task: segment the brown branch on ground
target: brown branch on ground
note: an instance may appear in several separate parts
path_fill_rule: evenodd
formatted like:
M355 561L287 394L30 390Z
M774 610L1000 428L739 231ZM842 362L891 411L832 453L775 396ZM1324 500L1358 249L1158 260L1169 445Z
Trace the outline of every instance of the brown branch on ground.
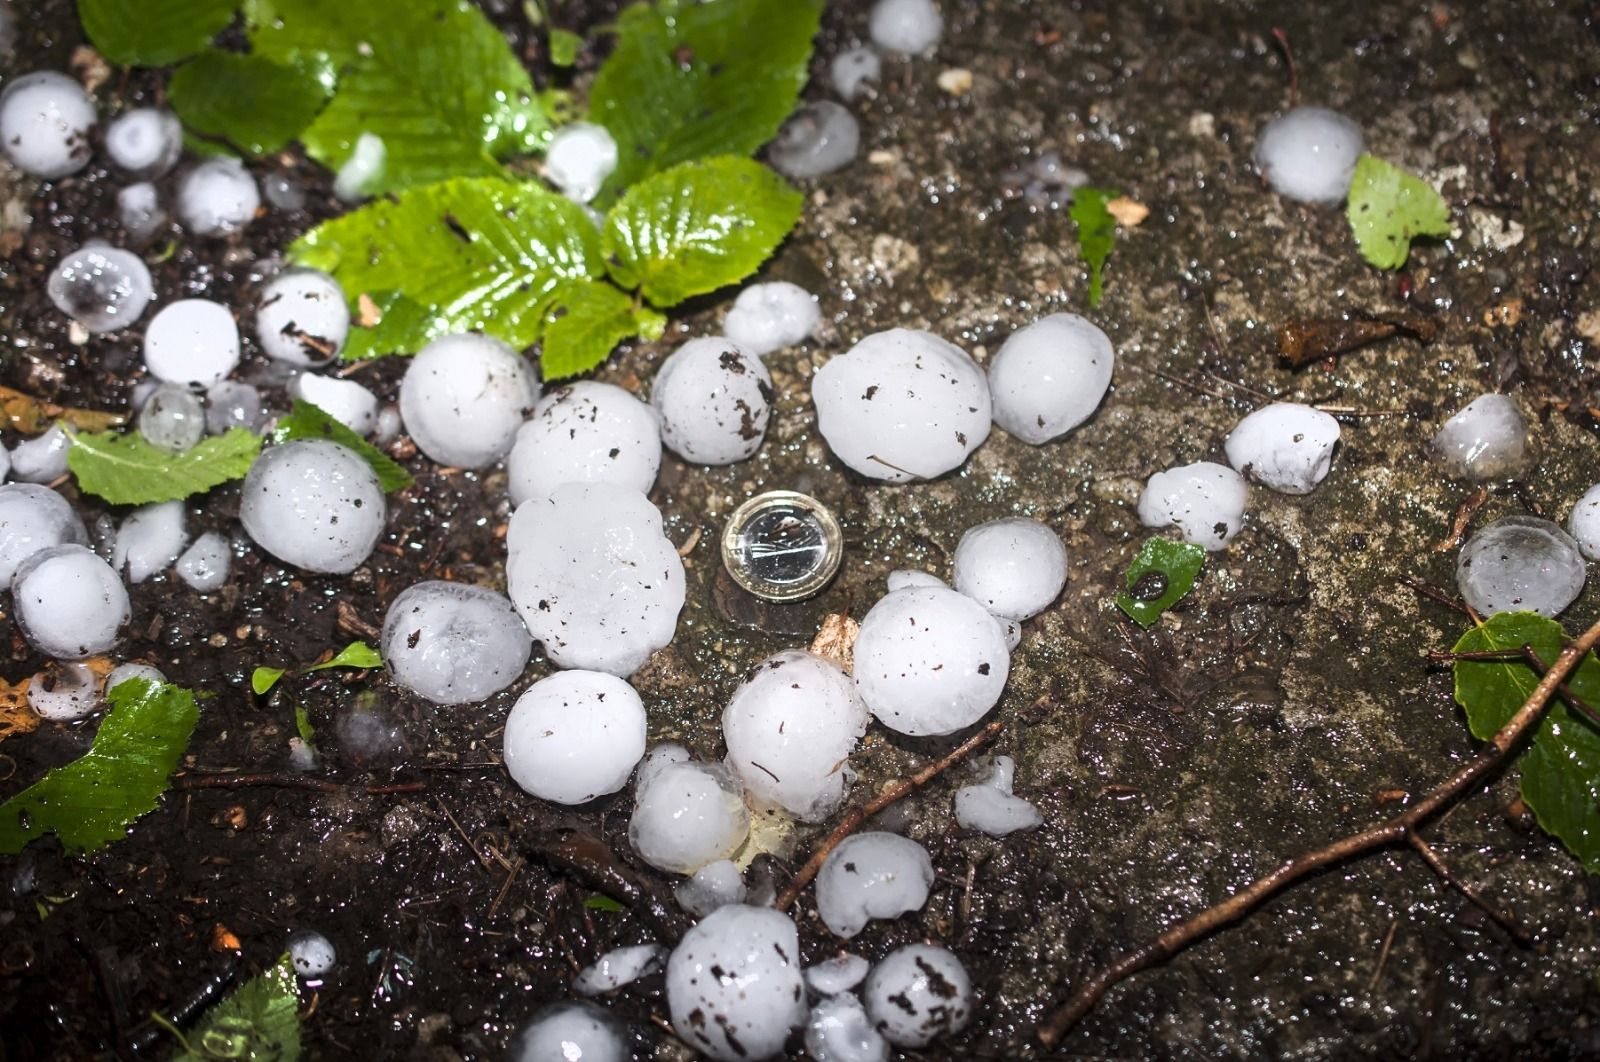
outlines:
M1287 32L1280 27L1274 26L1271 30L1271 34L1280 47L1284 55L1290 80L1289 87L1289 109L1298 107L1300 95L1297 69Z
M1489 497L1489 489L1480 486L1461 502L1455 515L1450 532L1445 538L1433 546L1433 552L1438 553L1450 552L1460 546L1472 520Z
M359 791L371 795L388 795L426 791L427 782L412 782L364 785L346 784L302 776L261 773L253 774L233 773L181 774L173 779L172 787L179 790L188 790L212 788L232 789L250 787L278 787L328 793Z
M1549 669L1531 645L1525 644L1516 649L1457 652L1445 650L1434 650L1427 653L1430 663L1449 663L1461 660L1487 662L1525 662L1539 675L1545 674ZM1556 694L1565 705L1586 718L1596 727L1600 727L1600 711L1570 689L1567 684L1563 683L1556 689Z
M1475 624L1479 619L1465 603L1452 598L1426 583L1406 576L1398 576L1397 581L1417 593L1453 610L1468 616Z
M1446 885L1455 889L1497 923L1522 946L1529 946L1532 942L1532 937L1511 912L1495 907L1465 883L1456 878L1431 846L1413 830L1407 837L1409 842Z
M1168 960L1193 943L1238 920L1293 883L1327 867L1382 847L1411 840L1415 830L1500 766L1539 719L1556 691L1600 639L1599 621L1563 649L1530 696L1476 756L1399 815L1290 860L1221 901L1157 935L1152 941L1124 954L1080 986L1045 1020L1037 1035L1047 1047L1054 1046L1114 986L1131 975Z

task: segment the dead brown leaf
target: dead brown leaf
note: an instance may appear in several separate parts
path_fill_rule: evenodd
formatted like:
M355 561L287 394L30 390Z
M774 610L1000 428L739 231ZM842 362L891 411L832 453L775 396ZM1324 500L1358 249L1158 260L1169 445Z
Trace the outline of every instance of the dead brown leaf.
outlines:
M93 432L106 430L126 423L126 417L120 414L60 406L9 387L0 386L0 410L11 428L27 435L41 434L59 420L64 421L76 429Z
M826 616L810 647L811 652L832 661L848 674L853 673L853 647L860 630L860 624L844 613L834 613Z
M28 702L27 691L31 678L25 678L15 685L0 677L0 741L15 734L26 734L38 728L41 719L32 709Z
M1141 202L1126 196L1121 196L1105 202L1105 209L1123 227L1136 227L1146 220L1150 212L1149 208Z
M376 303L367 293L363 292L358 297L358 312L356 322L360 327L371 328L378 324L382 318L382 313Z

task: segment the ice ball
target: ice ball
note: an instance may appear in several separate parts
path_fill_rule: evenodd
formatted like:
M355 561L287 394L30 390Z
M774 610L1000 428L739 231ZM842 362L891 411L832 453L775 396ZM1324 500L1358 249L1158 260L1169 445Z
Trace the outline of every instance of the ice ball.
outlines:
M873 43L883 50L904 55L917 55L935 47L942 37L943 21L939 8L932 0L878 0L870 14L869 33Z
M976 600L998 618L1024 621L1047 608L1061 592L1067 579L1067 552L1058 535L1039 521L1022 518L1008 518L982 524L968 530L960 540L954 558L954 589Z
M580 670L557 673L537 682L518 698L505 724L503 742L505 764L514 781L527 792L539 798L566 805L578 805L622 789L645 751L646 713L639 695L626 682L609 674Z
M834 172L847 166L857 157L860 141L859 123L850 111L836 102L823 100L807 104L798 109L782 127L768 149L768 159L775 170L791 178L812 178Z
M867 959L852 953L842 953L807 967L804 972L806 983L812 991L825 997L849 992L865 978L870 968Z
M100 241L92 240L62 259L48 278L46 288L48 296L57 309L74 320L90 333L105 333L130 326L140 317L153 297L153 283L148 268L138 256Z
M545 151L545 175L568 197L580 203L587 203L595 197L618 164L618 149L616 141L604 127L593 123L579 121L565 125L556 131Z
M211 593L220 588L226 581L231 562L231 551L227 537L218 532L211 531L200 535L178 559L176 569L179 576L191 589L199 593Z
M682 746L671 744L655 747L640 768L636 786L634 811L629 823L629 840L639 857L652 866L670 873L693 874L734 854L748 835L749 819L737 777L725 765L694 762Z
M940 1036L962 1030L972 1015L972 992L970 979L961 961L945 948L916 944L898 948L878 964L868 977L864 989L865 1006L876 1028L895 1046L920 1048Z
M70 504L59 494L44 486L30 483L0 484L0 586L9 586L20 565L41 550L65 544L85 544L88 540L86 528Z
M76 661L53 662L43 671L34 675L27 684L27 705L42 719L58 722L67 722L84 718L93 713L102 702L100 683L93 669L86 664Z
M56 71L38 71L12 78L0 94L0 148L20 170L43 179L58 179L84 168L91 156L89 133L97 118L94 104L81 85L71 77Z
M860 1001L854 996L847 993L825 999L812 1008L807 1021L805 1036L806 1051L814 1062L885 1062L889 1057L889 1044L872 1025Z
M469 469L481 468L502 459L511 448L517 429L539 399L539 384L529 363L507 344L487 336L463 333L443 336L430 342L410 362L400 388L400 410L413 440L426 455L440 464Z
M1248 491L1243 478L1231 468L1211 462L1198 462L1158 473L1150 477L1139 499L1138 511L1142 524L1154 528L1177 526L1184 540L1213 552L1224 549L1241 528Z
M667 961L667 994L673 1027L684 1043L720 1062L738 1062L769 1058L782 1053L787 1038L807 1017L797 930L789 918L773 909L731 904L716 911L686 933Z
M138 433L152 445L175 452L188 451L200 442L206 431L206 412L202 400L183 384L163 383L156 387L140 408L137 420Z
M656 410L617 385L590 381L581 381L556 388L539 400L530 419L518 429L507 462L510 498L515 507L532 498L547 498L556 487L569 482L608 482L646 493L653 487L661 461L661 428Z
M1037 446L1066 434L1088 419L1097 409L1109 387L1116 355L1109 337L1093 323L1074 313L1051 314L1013 333L1000 347L989 367L988 379L995 423L1014 437Z
M256 181L239 160L230 158L213 158L200 163L185 175L179 185L177 195L177 213L186 229L198 236L226 235L241 230L253 219L261 203Z
M126 571L130 583L139 584L175 563L187 542L184 507L182 501L169 501L137 507L125 518L118 530L113 551L112 562L117 571Z
M1336 204L1348 195L1356 164L1364 149L1364 140L1360 128L1344 115L1323 107L1301 106L1268 123L1260 132L1255 152L1256 165L1273 189L1281 195L1297 201L1320 204Z
M1230 465L1247 479L1286 494L1305 495L1315 488L1328 473L1333 453L1341 434L1339 424L1331 415L1306 405L1295 403L1272 403L1250 413L1237 424L1226 440L1225 449Z
M621 988L660 968L667 954L666 949L655 943L615 948L601 956L596 962L583 969L573 981L573 990L581 995L594 996Z
M1584 557L1590 560L1600 559L1600 483L1589 489L1575 504L1569 516L1567 530L1578 545Z
M140 182L125 187L117 193L118 221L129 237L136 242L148 241L166 222L167 217L160 205L159 193L154 183Z
M291 364L307 366L324 364L341 353L348 336L350 316L344 291L338 281L328 274L311 269L295 268L281 272L263 287L256 305L256 335L262 349L268 356Z
M991 774L984 782L963 787L955 794L955 817L960 826L998 837L1023 829L1033 828L1043 823L1042 815L1031 803L1012 795L1015 761L1009 756L996 756Z
M749 458L759 449L764 436L774 395L770 374L758 358L744 353L728 339L718 336L690 340L668 357L661 367L652 386L651 402L660 416L663 444L691 464L725 465Z
M360 436L370 435L376 426L379 406L376 396L368 388L355 381L310 372L297 374L289 385L290 394L317 407Z
M337 956L335 947L326 936L313 930L303 929L292 934L288 941L287 948L295 973L303 979L317 979L325 976L334 968Z
M724 323L724 334L744 353L761 357L779 349L799 343L811 336L821 321L816 297L799 286L784 280L750 285L740 292Z
M68 473L68 455L72 442L58 423L40 435L20 441L10 452L10 474L13 479L27 483L46 484L53 482Z
M150 321L144 336L144 361L151 374L162 381L208 388L225 378L238 364L240 353L240 340L237 325L230 311L221 304L206 299L183 299L167 304Z
M211 386L207 392L206 428L212 434L222 434L231 428L238 427L253 431L259 427L262 421L262 407L259 391L252 385L236 381L224 380Z
M1459 552L1456 575L1458 588L1469 606L1484 617L1507 611L1530 611L1555 618L1580 594L1586 580L1586 570L1578 543L1555 524L1533 516L1514 514L1487 526L1472 537Z
M182 152L183 132L181 123L172 112L159 108L141 107L126 111L108 124L105 134L106 149L114 164L133 175L146 180L162 176L176 164Z
M829 70L831 83L836 93L846 101L851 101L861 92L862 86L869 82L878 82L881 78L882 62L876 51L868 47L858 46L841 51L830 63Z
M1527 455L1527 425L1514 400L1505 395L1492 393L1479 396L1445 422L1431 442L1432 448L1451 475L1474 480L1496 479L1513 475L1524 466Z
M561 1002L547 1006L537 1013L512 1041L507 1054L508 1062L627 1062L633 1054L604 1011L586 1002Z
M386 517L385 498L376 476L363 457L336 442L320 439L299 439L266 449L250 468L241 490L240 519L247 533L260 547L284 562L310 571L340 574L351 572L368 558L383 531Z
M29 643L44 654L63 660L80 659L110 650L115 643L119 628L132 616L127 592L113 568L84 545L64 544L40 550L21 563L11 583L15 607L15 619Z
M923 846L906 837L887 832L867 831L849 836L830 853L816 879L816 899L819 916L831 932L846 939L858 935L870 919L892 919L924 907L935 876L931 858Z
M860 693L875 717L893 730L914 736L945 735L975 723L997 703L1009 674L1009 655L1001 622L970 597L947 588L914 587L887 594L864 616L854 648L854 677Z
M738 866L729 859L720 859L704 865L675 887L674 894L680 906L696 918L702 918L719 908L731 903L744 903L748 893Z
M508 598L482 587L432 580L408 587L390 605L382 631L382 655L397 682L435 704L452 705L483 701L516 681L528 663L532 649L532 639Z

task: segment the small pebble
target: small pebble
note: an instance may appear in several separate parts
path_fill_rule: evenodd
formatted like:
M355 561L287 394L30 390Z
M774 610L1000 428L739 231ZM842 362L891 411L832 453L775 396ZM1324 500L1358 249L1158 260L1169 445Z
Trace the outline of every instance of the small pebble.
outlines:
M1275 191L1289 199L1316 204L1337 204L1348 194L1357 161L1364 150L1364 140L1360 127L1342 114L1323 107L1301 106L1264 125L1259 135L1255 152L1255 164Z
M1039 521L1021 518L1006 518L970 528L960 539L954 558L954 588L977 601L998 618L1019 621L1028 619L1047 608L1060 594L1066 582L1068 554L1058 535Z
M254 179L238 159L214 158L200 163L187 173L180 182L177 195L177 214L186 229L198 236L226 235L241 230L253 219L260 204L259 193Z
M1483 528L1464 545L1459 554L1456 573L1458 587L1468 605L1485 618L1499 612L1530 611L1554 618L1567 608L1582 591L1587 573L1578 543L1552 522L1524 514L1513 514Z
M80 659L110 650L115 644L120 627L132 616L127 592L113 568L84 545L64 544L37 551L19 566L11 585L15 604L14 617L28 642L41 652L61 660Z
M162 381L208 388L222 380L237 366L240 355L240 340L237 325L230 311L224 305L205 299L191 298L168 303L151 320L144 335L144 362L151 374Z
M1294 403L1272 403L1254 411L1237 423L1224 444L1230 465L1248 480L1285 494L1302 495L1310 493L1328 473L1334 450L1340 439L1340 425L1331 415L1306 405Z
M173 113L159 108L141 107L126 111L108 125L105 134L106 149L114 164L136 177L151 181L165 174L176 164L182 152L183 134L181 123Z
M708 465L726 465L754 456L764 437L774 395L770 374L759 359L743 352L728 339L718 336L693 339L681 346L664 361L652 385L651 403L660 417L662 443L687 462Z
M51 274L46 284L47 295L56 308L92 333L105 333L128 327L138 320L154 296L151 274L143 261L136 255L97 240L91 240L76 251L63 258Z
M924 906L934 879L932 860L925 848L913 840L891 833L866 831L848 837L828 855L817 877L815 891L818 915L831 933L844 938L855 937L871 919L893 919Z
M200 535L178 559L176 569L179 576L189 588L199 593L210 593L220 589L226 581L231 562L231 551L227 538L219 532L211 531Z
M1431 442L1432 449L1451 475L1478 481L1503 478L1514 475L1524 467L1528 453L1527 424L1513 399L1505 395L1492 393L1479 396L1445 422Z
M860 147L860 130L858 121L849 110L834 101L822 100L804 105L788 119L768 148L768 158L773 168L786 176L797 179L818 177L842 169L854 161Z
M1138 502L1138 511L1142 524L1152 528L1177 527L1185 540L1209 551L1223 550L1241 528L1248 492L1243 478L1231 468L1211 462L1199 462L1173 468L1150 477Z
M76 80L60 72L45 70L11 77L0 96L0 148L20 170L42 179L56 179L76 172L88 164L92 153L88 133L98 118L92 100Z
M615 676L591 671L564 671L542 679L520 695L504 726L503 747L505 765L513 780L527 793L562 805L580 805L623 788L645 751L646 716L642 701L632 687Z

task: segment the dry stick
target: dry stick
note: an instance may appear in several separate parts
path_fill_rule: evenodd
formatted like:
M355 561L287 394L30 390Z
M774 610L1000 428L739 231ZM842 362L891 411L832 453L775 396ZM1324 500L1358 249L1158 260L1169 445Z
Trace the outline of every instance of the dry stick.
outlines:
M1526 643L1517 649L1455 652L1437 650L1428 652L1428 660L1433 663L1442 663L1458 661L1503 662L1517 661L1529 664L1537 674L1542 675L1549 669L1532 647ZM1567 706L1588 719L1595 727L1600 727L1600 712L1563 683L1556 689L1556 694Z
M1407 840L1417 827L1498 766L1541 715L1556 690L1600 638L1599 621L1566 647L1544 675L1533 693L1479 753L1462 768L1426 794L1417 804L1394 818L1292 859L1220 902L1164 932L1146 944L1123 955L1076 990L1046 1021L1037 1034L1045 1046L1053 1046L1095 1005L1110 988L1135 973L1165 961L1194 942L1239 919L1294 882L1328 866L1381 847Z
M1466 884L1455 877L1431 846L1414 831L1409 834L1407 839L1429 866L1447 886L1455 889L1497 923L1521 945L1527 946L1532 943L1531 935L1525 930L1511 913L1495 907Z
M371 795L385 795L425 791L426 782L415 782L369 785L347 785L325 780L306 777L271 774L189 774L173 778L172 787L181 790L216 788L228 789L260 786L298 789L330 793L358 790Z
M828 855L847 837L867 819L926 785L930 781L998 736L1004 725L1000 720L995 720L943 757L907 778L898 779L865 805L858 805L848 812L819 848L800 869L778 896L775 908L786 912L820 870Z

